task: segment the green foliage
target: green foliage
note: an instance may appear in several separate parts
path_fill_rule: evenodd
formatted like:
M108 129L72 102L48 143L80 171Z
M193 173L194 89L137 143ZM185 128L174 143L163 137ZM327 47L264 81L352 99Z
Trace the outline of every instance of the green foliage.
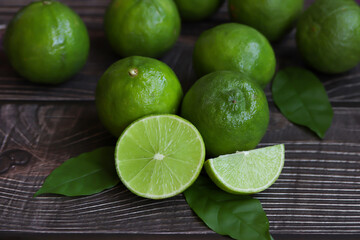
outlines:
M331 125L333 116L333 111L326 92L321 82L314 74L307 70L299 68L291 67L278 72L272 84L272 95L275 103L286 118L292 122L308 127L313 131L321 138L323 138L327 130Z
M195 213L203 220L206 225L214 231L222 235L228 235L234 239L259 240L268 240L272 239L269 230L269 223L265 213L262 208L261 203L257 200L248 195L234 195L223 191L218 188L206 177L200 176L196 182L188 189L184 193L186 200Z
M54 170L46 179L42 187L33 195L35 197L41 194L48 193L63 194L61 195L72 196L89 195L97 193L114 186L120 181L116 173L114 162L114 147L102 147L90 152L81 154L77 157L71 158Z

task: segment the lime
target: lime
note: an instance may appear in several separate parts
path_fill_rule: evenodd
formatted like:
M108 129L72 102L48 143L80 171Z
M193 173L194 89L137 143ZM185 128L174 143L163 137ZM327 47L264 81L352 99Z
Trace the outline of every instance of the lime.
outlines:
M274 41L278 40L293 27L294 21L298 18L301 13L303 8L304 0L287 0L289 1L279 0L256 1L252 0L229 0L229 10L231 18L233 21L248 25L253 27L265 35L269 41Z
M219 25L202 33L195 45L193 57L194 67L196 72L200 77L211 72L222 70L227 70L238 71L246 74L263 87L271 80L274 74L276 63L274 51L266 38L256 30L250 27L236 23L228 23Z
M247 150L255 148L266 132L269 120L269 111L266 97L262 89L253 81L245 75L238 72L228 71L218 71L207 75L198 80L185 95L182 105L182 116L187 119L195 125L201 133L205 143L208 154L214 156L231 153L241 150Z
M186 0L174 0L177 6L180 13L182 19L186 21L199 21L205 19L215 13L217 9L221 6L224 1L222 0L190 0L192 1Z
M104 21L106 34L112 48L120 55L125 57L135 55L151 57L157 57L163 54L173 46L179 36L181 23L179 14L175 4L172 0L153 0L149 1L129 0L113 0L107 9Z
M183 94L181 86L179 81L172 69L164 63L158 60L150 58L137 56L133 56L118 61L108 68L99 81L96 90L96 105L98 114L105 127L114 135L118 137L125 128L132 122L137 119L146 115L159 113L176 113Z
M89 52L89 37L85 25L78 15L65 5L57 1L46 0L31 3L20 10L11 21L6 31L4 41L5 49L11 64L19 74L31 81L41 83L56 84L67 80L81 69L85 63Z
M305 11L298 21L296 39L298 49L305 60L314 68L319 71L326 73L340 73L349 70L357 65L360 61L360 6L352 0L317 0Z
M117 143L115 153L115 161L117 172L121 180L126 187L135 194L146 198L161 199L174 196L182 192L192 184L198 176L202 168L205 157L205 147L201 136L197 129L189 122L175 115L155 115L143 118L132 123L121 135Z
M204 165L207 173L217 186L227 192L235 194L251 194L260 192L270 187L278 178L283 168L285 155L284 144L248 151L239 152L232 154L220 156L217 158L207 160Z

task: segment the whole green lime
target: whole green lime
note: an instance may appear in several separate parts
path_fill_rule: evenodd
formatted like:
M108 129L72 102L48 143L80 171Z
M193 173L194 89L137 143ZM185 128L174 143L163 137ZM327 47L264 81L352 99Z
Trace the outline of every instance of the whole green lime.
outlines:
M217 11L224 1L222 0L174 0L177 6L180 13L182 19L186 21L198 21L203 20L209 17Z
M158 60L146 57L134 56L119 60L108 68L99 81L96 90L96 105L98 114L100 119L106 128L117 138L130 123L139 118L151 114L176 113L183 95L182 89L177 77L170 67Z
M296 41L298 49L303 57L311 66L319 71L326 73L339 73L344 72L356 66L360 61L360 6L352 0L317 0L306 10L300 18L297 27Z
M271 80L274 74L276 65L276 61L274 52L269 42L263 35L253 28L248 26L236 23L227 23L225 24L219 25L202 33L195 44L193 59L194 66L196 73L200 76L216 71L223 70L229 70L242 72L258 83L261 87L265 87Z
M254 0L229 0L229 10L232 21L238 22L255 28L267 37L269 41L274 41L278 40L293 27L294 21L298 18L302 11L304 3L304 0L268 0L264 1Z
M151 57L159 57L174 45L179 35L181 23L179 14L176 6L173 0L148 0L144 1L134 0L113 0L108 7L105 16L105 32L112 48L120 55L125 57L135 55Z
M41 83L56 84L64 81L68 79L80 70L86 62L89 50L89 37L85 25L78 15L65 5L56 1L47 0L34 2L24 7L17 13L8 26L4 38L4 47L11 64L19 74L31 81Z
M212 156L222 155L255 148L266 132L269 120L269 111L266 97L261 87L245 75L238 72L230 71L217 71L209 74L199 79L186 94L183 101L181 115L195 125L201 134L205 143L207 153Z

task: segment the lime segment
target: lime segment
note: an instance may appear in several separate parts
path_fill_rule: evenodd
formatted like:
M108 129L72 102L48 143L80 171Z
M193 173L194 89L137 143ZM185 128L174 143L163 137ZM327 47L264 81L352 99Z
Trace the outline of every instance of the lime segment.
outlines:
M284 166L285 153L284 144L248 151L239 152L232 154L219 156L218 158L210 159L205 162L205 168L207 173L217 186L225 191L236 194L250 194L260 192L271 186L278 178Z
M174 115L156 115L143 118L132 123L123 133L118 140L115 152L115 160L117 172L121 180L126 187L135 194L146 198L159 199L175 196L183 191L195 181L200 172L204 162L205 156L205 148L202 137L196 128L189 122L181 118Z

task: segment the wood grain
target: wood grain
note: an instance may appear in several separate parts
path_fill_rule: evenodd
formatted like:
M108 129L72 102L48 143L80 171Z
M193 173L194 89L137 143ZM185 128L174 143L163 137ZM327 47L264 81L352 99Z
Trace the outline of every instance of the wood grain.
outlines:
M88 62L80 72L67 82L57 86L38 85L28 82L16 74L7 60L1 44L5 26L20 7L32 0L0 0L0 239L23 235L38 239L57 238L65 233L73 239L116 239L121 236L125 239L228 239L215 234L197 218L187 205L182 195L159 201L140 198L132 194L122 185L92 196L70 198L51 195L37 198L31 198L49 173L67 159L100 146L113 145L116 141L102 126L97 117L93 101L96 83L106 69L119 58L109 47L102 29L102 18L109 0L62 0L80 15L88 27L91 40L91 48ZM271 112L269 128L259 147L282 143L286 144L286 163L280 178L271 188L255 196L262 202L270 221L271 232L277 240L319 239L359 239L360 231L360 65L345 74L327 75L315 72L324 84L335 111L333 124L322 141L306 128L292 124L283 117L273 103L269 86L265 89ZM161 59L172 67L178 76L185 91L197 80L192 67L192 54L194 43L202 31L228 21L226 5L213 17L200 23L183 23L181 36L172 50L165 54ZM277 59L277 69L294 65L307 67L297 53L293 31L281 41L273 44ZM306 1L307 6L313 1ZM101 234L96 236L87 234Z
M155 234L208 234L212 233L192 212L181 195L166 200L156 201L137 197L120 184L114 188L92 196L72 198L49 195L44 197L32 198L33 194L41 185L46 175L68 158L101 146L113 144L115 139L106 132L97 119L95 108L92 103L24 104L1 104L0 113L0 137L2 158L9 151L24 151L31 155L27 166L12 164L8 170L0 175L0 233L12 231L35 233L43 232L52 233L91 233L128 234L132 233ZM328 132L324 141L319 141L313 133L303 128L289 123L271 103L271 116L270 127L260 146L264 146L282 143L286 144L286 164L278 181L268 190L255 196L261 201L270 221L272 234L301 233L360 233L360 156L359 147L360 131L352 131L360 128L360 108L336 108L333 126ZM18 161L14 155L12 162Z
M17 74L12 68L7 59L1 42L6 30L0 30L0 86L4 86L0 92L0 100L33 101L93 101L96 84L98 80L104 72L111 64L120 59L111 49L105 37L102 27L102 22L99 27L95 27L93 22L85 22L88 28L91 41L90 54L87 62L82 70L68 81L62 84L55 86L43 85L30 83ZM192 56L193 46L198 36L202 31L227 21L228 19L225 7L218 14L208 21L194 24L190 23L183 23L181 35L173 48L162 57L160 59L168 64L174 70L182 84L185 91L197 80L192 68ZM101 10L96 10L96 12L101 11L101 20L105 11L105 5L97 7ZM81 1L63 1L70 6ZM10 19L0 20L0 24L6 25ZM90 3L90 7L87 5L82 5L85 9L92 8ZM30 1L19 1L18 4ZM98 13L90 13L95 16ZM92 1L93 4L99 1ZM18 9L21 5L16 5Z
M55 86L43 85L30 83L19 76L16 73L11 67L4 52L0 46L0 86L2 86L0 93L0 100L35 101L93 101L97 81L108 67L120 58L113 53L109 46L102 30L90 30L91 43L90 55L88 61L83 69L70 80L62 84ZM342 74L328 75L315 72L318 77L322 80L332 103L336 104L343 103L347 104L356 103L360 107L360 66L358 66L348 72ZM166 63L174 70L182 84L185 92L197 79L192 66L192 58L193 46L198 36L182 34L173 48L160 59ZM302 61L296 49L296 45L294 39L294 32L281 42L274 44L274 48L277 58L277 68L280 69L289 66L306 66ZM182 32L188 32L188 34L196 34L196 29L206 29L221 23L216 21L211 23L206 23L206 27L196 24L183 26L188 28ZM264 90L270 101L272 100L269 86Z

